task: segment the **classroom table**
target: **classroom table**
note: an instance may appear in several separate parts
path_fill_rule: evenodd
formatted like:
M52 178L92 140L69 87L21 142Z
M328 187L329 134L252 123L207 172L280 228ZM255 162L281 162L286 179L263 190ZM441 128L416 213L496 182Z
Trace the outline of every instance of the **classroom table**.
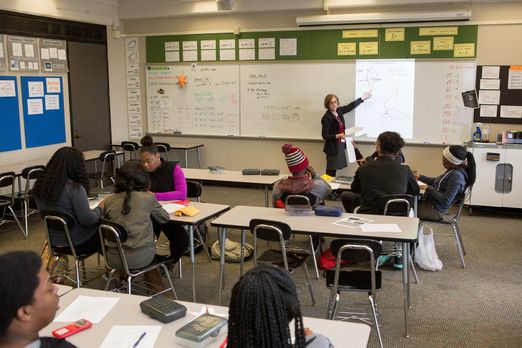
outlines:
M288 176L288 174L270 175L243 175L241 171L224 170L222 173L212 173L207 169L203 169L183 168L186 180L194 180L204 182L225 183L235 183L253 185L258 185L263 187L265 192L265 206L269 207L269 188L271 189L276 182Z
M153 319L142 313L139 307L139 303L147 299L145 296L131 295L77 287L60 298L58 315L64 310L79 296L102 297L116 297L120 299L109 313L98 323L93 324L91 328L67 338L69 342L80 348L87 347L99 347L113 326L120 325L161 326L161 330L153 347L180 347L175 338L175 332L181 327L196 317L203 310L207 307L212 310L218 315L228 316L228 307L217 306L181 301L176 301L187 307L187 316L170 323L165 324ZM303 317L304 326L311 328L314 332L328 337L335 347L365 348L367 346L371 328L367 324ZM69 323L53 321L39 332L39 336L51 336L52 331ZM204 347L218 347L225 338L225 330L222 330L217 340Z
M169 143L171 151L172 150L180 150L184 152L185 167L188 168L188 153L191 149L196 151L196 155L198 166L198 168L201 168L200 153L200 148L204 147L204 144L199 143L195 144L185 143L175 143L173 144ZM111 144L112 149L113 148L121 148L121 144Z
M199 210L198 214L192 217L186 216L177 216L173 214L170 215L170 220L180 223L187 226L189 232L190 250L190 258L192 270L192 291L193 301L196 301L196 280L195 265L194 242L194 232L197 225L216 217L230 209L230 206L226 205L197 202L191 202L189 205ZM167 201L162 202L162 204L170 203Z
M221 251L219 289L219 303L221 303L222 290L224 286L224 243L228 228L234 228L241 229L241 244L245 243L245 230L249 229L250 220L255 218L278 221L289 225L293 233L339 238L363 238L396 242L402 243L403 249L403 267L402 272L403 288L405 336L408 337L408 310L410 302L408 271L408 261L410 257L410 243L416 241L418 237L418 231L419 219L414 217L400 217L376 215L354 214L343 213L342 217L312 216L288 216L284 209L244 206L236 206L210 223L218 228ZM397 224L402 232L363 232L360 227L352 228L337 225L333 223L349 216L353 216L373 220L372 224Z
M60 297L64 295L73 289L73 287L71 286L59 284L55 284L55 285L58 289L58 296L60 296Z

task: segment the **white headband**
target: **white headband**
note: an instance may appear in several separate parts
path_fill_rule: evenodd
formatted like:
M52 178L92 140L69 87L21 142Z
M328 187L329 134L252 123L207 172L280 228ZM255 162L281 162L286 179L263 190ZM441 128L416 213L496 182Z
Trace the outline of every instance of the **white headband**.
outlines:
M452 164L456 165L460 165L464 163L465 159L461 160L462 159L459 159L452 154L450 150L450 149L449 145L448 147L444 148L442 153L444 158L449 162Z

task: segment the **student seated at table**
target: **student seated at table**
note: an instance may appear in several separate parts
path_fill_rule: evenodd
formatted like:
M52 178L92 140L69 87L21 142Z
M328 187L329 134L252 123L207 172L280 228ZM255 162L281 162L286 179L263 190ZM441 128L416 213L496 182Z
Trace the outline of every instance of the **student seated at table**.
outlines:
M36 180L33 190L38 209L41 214L54 211L71 215L75 220L74 226L69 229L72 241L79 253L91 253L102 250L97 229L102 213L103 203L91 210L88 201L89 183L83 153L74 147L63 147L55 152L45 168L43 176ZM52 236L54 242L64 246L68 245L65 235Z
M58 287L51 282L50 276L37 253L30 251L14 251L0 255L0 348L13 348L23 347L32 348L45 347L64 348L76 347L63 339L58 339L50 337L39 337L38 332L52 322L59 307Z
M155 239L152 221L161 226L169 221L169 215L149 190L150 186L150 179L148 174L140 163L136 161L128 161L120 168L116 177L115 188L115 194L105 199L104 210L104 218L121 225L127 230L127 240L123 243L123 247L129 268L134 269L143 268L151 264L155 257ZM146 274L149 281L158 286L163 287L159 271L156 269ZM118 249L108 249L108 257L113 263L118 263L120 259Z
M379 203L380 198L385 195L394 194L408 194L417 195L419 192L419 187L415 178L409 167L401 164L396 160L397 155L404 145L404 141L398 133L394 132L383 132L378 137L376 143L376 150L378 155L376 161L370 161L358 168L355 174L354 179L351 185L351 192L344 192L341 196L341 200L344 207L347 212L352 213L357 206L360 206L358 213L375 214L383 214L383 208Z
M248 271L233 287L229 307L228 330L228 348L266 348L289 347L301 348L305 347L312 348L328 348L333 347L326 337L316 334L303 326L303 320L295 285L287 272L281 268L269 265L260 265ZM295 341L292 345L289 325L292 320L294 321L295 333Z
M294 147L290 144L283 144L282 151L285 156L288 168L292 175L280 181L274 185L272 194L274 207L284 208L286 197L290 195L302 195L307 196L314 207L320 204L324 201L325 197L329 195L331 191L330 187L324 180L317 176L315 170L309 165L309 161L307 157L300 148Z
M356 158L357 164L360 166L364 164L369 161L373 161L373 160L377 159L378 155L377 151L374 151L370 156L364 157L360 151L357 145L353 140L352 143L354 147ZM400 149L399 151L395 157L395 161L396 161L400 164L401 164L405 163L405 159L404 155Z
M436 178L426 176L415 173L416 178L424 183L428 184L423 197L419 202L418 207L418 217L421 219L436 220L440 220L444 214L458 197L464 192L466 188L472 186L475 181L476 175L476 166L473 154L460 145L454 145L444 148L442 154L442 163L446 171Z
M158 201L186 200L187 196L187 186L184 174L182 169L177 162L170 162L164 161L161 157L157 147L154 143L152 137L148 135L141 139L142 147L140 153L141 162L149 174L151 182L151 186L150 191L153 192ZM153 225L154 232L157 237L162 231L170 241L170 260L177 261L187 250L189 246L189 237L187 232L181 224L171 221L159 226L155 221Z

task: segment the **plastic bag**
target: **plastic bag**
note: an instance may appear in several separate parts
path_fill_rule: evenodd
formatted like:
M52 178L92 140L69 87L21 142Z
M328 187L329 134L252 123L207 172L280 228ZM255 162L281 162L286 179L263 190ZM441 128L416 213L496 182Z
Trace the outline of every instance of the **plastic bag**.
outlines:
M241 244L227 239L225 241L225 261L232 263L237 263L241 262ZM219 241L217 241L212 244L211 249L211 258L215 260L220 260L220 248ZM244 260L248 260L253 254L253 248L250 244L246 243L244 245Z
M433 230L431 227L423 225L421 230L419 234L418 245L415 252L415 261L421 268L425 270L438 271L442 270L443 266L442 262L439 258L436 251L435 246L433 234ZM430 231L428 234L423 233L425 229Z

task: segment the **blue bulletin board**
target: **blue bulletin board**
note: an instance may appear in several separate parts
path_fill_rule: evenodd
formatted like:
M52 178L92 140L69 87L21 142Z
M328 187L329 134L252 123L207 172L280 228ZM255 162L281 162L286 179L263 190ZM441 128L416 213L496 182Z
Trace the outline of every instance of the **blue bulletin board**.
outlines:
M28 77L21 77L22 93L22 100L24 120L25 140L27 148L62 143L66 142L62 78L51 76L30 76Z
M0 143L0 152L21 149L21 140L19 111L17 83L16 77L12 76L0 76L0 108L1 112Z

